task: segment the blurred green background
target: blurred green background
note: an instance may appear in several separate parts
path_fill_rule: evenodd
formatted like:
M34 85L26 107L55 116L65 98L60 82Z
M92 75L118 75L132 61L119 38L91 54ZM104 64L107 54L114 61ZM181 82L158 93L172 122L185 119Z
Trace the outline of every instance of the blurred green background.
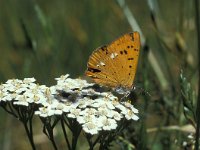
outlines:
M135 102L135 106L139 109L141 117L140 121L132 125L135 130L131 136L129 128L125 134L128 141L134 145L141 145L140 149L147 149L181 149L183 148L182 143L188 140L188 132L173 131L159 131L147 132L148 129L174 125L181 126L189 124L183 114L183 108L180 93L179 75L182 68L193 88L197 89L197 79L198 75L197 70L197 43L194 12L194 5L193 1L183 0L125 0L84 0L80 1L68 0L50 0L46 1L42 0L0 0L0 80L2 83L11 78L15 78L22 79L26 77L36 77L38 84L45 84L49 86L55 84L54 78L64 74L69 73L72 78L83 77L88 58L94 49L102 45L109 43L118 37L126 33L131 32L134 27L130 25L124 10L119 4L125 2L125 6L131 11L144 35L146 42L141 51L137 74L134 83L140 86L150 93L151 97L140 94ZM0 149L9 150L26 150L31 148L22 125L15 119L0 109ZM51 143L47 139L42 132L41 123L35 117L34 128L34 132L37 149L52 149ZM56 135L60 149L65 149L62 143L65 143L58 130ZM120 146L115 143L116 148L120 150ZM82 141L82 146L88 144Z

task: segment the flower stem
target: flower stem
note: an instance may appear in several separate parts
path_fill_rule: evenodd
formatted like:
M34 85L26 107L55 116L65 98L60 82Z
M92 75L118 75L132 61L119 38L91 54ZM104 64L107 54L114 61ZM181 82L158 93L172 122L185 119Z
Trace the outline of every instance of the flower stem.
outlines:
M51 117L47 118L45 118L45 119L41 117L42 118L40 118L44 125L43 130L43 131L47 136L51 142L54 148L54 150L57 150L58 149L55 141L54 138L53 130L55 126L55 122L57 122L57 119L53 124L52 126L51 123Z
M69 150L71 150L71 148L67 135L64 122L62 118L61 120L61 124L64 135L67 145Z
M32 122L33 114L35 113L31 112L30 111L30 113L27 117L26 114L25 116L26 112L24 112L20 109L19 108L19 113L20 111L22 115L21 118L20 118L23 124L27 135L32 148L32 150L35 150L35 148L36 150L34 141L33 137ZM31 109L29 110L31 111ZM28 126L29 124L29 128Z
M75 121L70 125L73 125L75 127L71 129L73 129L72 132L73 136L72 134L73 137L72 138L72 150L75 150L76 149L77 141L78 143L78 138L82 129L81 128L77 122Z
M31 132L32 129L30 129L30 132L27 125L27 122L23 122L24 127L27 135L32 148L32 150L36 150L34 142L32 132L31 134L32 130Z

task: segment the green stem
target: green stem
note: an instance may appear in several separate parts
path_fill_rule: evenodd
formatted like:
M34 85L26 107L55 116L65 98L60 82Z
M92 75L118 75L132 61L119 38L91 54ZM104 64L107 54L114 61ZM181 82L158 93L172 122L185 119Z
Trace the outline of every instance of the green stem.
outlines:
M66 142L69 150L71 150L71 148L67 135L64 122L62 117L61 122L61 124L63 132L65 139Z
M23 124L27 135L32 148L32 150L35 150L35 148L36 150L34 141L33 136L32 120L33 119L34 111L30 105L28 108L24 108L24 106L17 106L13 105L13 104L13 102L11 107L10 105L10 109L12 109L12 105L13 107L17 112L18 116L17 118L23 123ZM12 110L13 112L15 111L13 110Z
M9 102L8 105L8 109L6 105L7 105L8 104L3 105L0 106L5 110L5 111L11 115L12 115L16 118L18 119L20 117L18 117L16 113L15 115L15 112L12 108L11 104Z
M79 124L75 121L74 123L73 121L73 125L74 127L72 133L73 134L72 141L72 150L75 150L76 148L76 147L78 140L79 134L80 136L81 128L80 129Z
M57 150L58 149L56 143L54 139L53 129L54 129L52 124L51 126L51 117L47 118L44 118L40 117L41 120L43 124L43 133L48 137L52 144L54 148L54 150Z
M54 150L57 150L58 149L56 145L56 143L54 139L53 128L51 125L52 124L48 124L44 126L47 126L45 127L47 132L48 137L50 140L54 148Z
M32 148L32 150L36 150L34 142L32 133L29 131L27 124L27 122L23 122L24 127L27 135ZM30 130L32 130L31 128Z
M96 144L100 141L101 135L99 133L99 135L96 139L93 144L93 146L94 148Z
M198 50L198 54L199 58L198 59L199 79L198 92L197 107L196 112L197 120L196 135L195 150L198 150L199 146L199 139L200 129L199 131L200 127L200 66L199 68L200 64L200 24L199 20L200 22L199 17L200 17L199 14L199 0L195 0L194 3L195 7L196 19L197 37L197 41L198 47L197 45Z
M55 140L54 141L53 129L51 129L47 132L49 132L50 138L50 139L55 150L59 149L57 148Z

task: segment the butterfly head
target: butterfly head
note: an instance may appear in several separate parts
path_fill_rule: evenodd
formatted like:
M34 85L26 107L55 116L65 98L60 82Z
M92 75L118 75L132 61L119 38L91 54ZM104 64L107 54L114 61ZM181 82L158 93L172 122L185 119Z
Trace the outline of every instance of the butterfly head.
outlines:
M125 95L131 91L131 89L129 88L124 87L120 86L118 86L118 87L114 89L114 91L121 95Z

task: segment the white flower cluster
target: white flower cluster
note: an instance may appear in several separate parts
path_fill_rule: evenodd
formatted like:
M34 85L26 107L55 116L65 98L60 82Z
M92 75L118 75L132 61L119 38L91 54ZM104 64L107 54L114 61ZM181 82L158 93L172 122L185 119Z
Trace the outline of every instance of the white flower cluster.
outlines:
M0 84L0 101L13 101L13 104L27 106L32 103L39 104L39 109L34 113L42 117L46 117L56 115L66 115L66 117L76 119L82 126L83 130L87 133L93 134L97 134L99 131L116 129L120 120L125 118L127 120L137 120L139 119L137 115L138 111L134 106L127 102L119 102L117 97L108 92L97 92L92 88L93 84L88 84L85 80L68 78L69 75L64 75L59 78L56 78L57 82L57 85L51 87L47 87L44 85L39 85L34 83L36 79L32 78L25 78L24 80L12 79L14 80L9 80L4 84Z
M47 94L50 89L44 85L39 85L33 82L37 81L33 78L24 78L24 80L15 79L11 79L6 82L5 84L1 84L0 87L0 103L1 101L8 102L6 101L11 101L14 103L12 104L18 105L27 106L32 103L46 105L44 104L48 104L48 98Z

